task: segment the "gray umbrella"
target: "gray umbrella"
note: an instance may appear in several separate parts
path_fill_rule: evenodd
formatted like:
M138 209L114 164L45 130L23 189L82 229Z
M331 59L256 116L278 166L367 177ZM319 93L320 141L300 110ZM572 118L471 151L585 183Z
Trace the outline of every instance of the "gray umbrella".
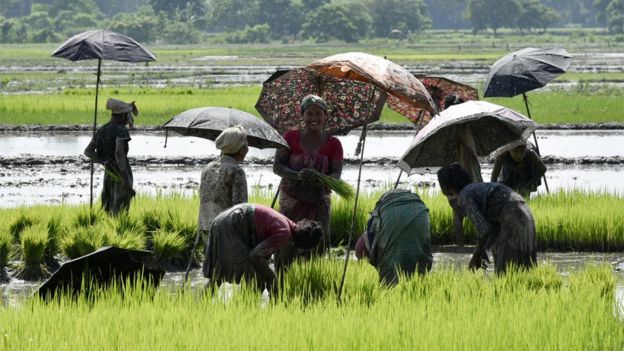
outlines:
M99 91L99 87L101 80L101 64L103 59L125 62L148 62L157 60L155 55L148 49L140 43L126 35L108 30L91 30L75 35L67 40L52 53L53 57L64 58L73 61L97 59L98 61L96 80L96 88L93 131L93 136L95 136L97 125L97 118ZM91 163L90 200L91 207L93 203L93 173L94 171L93 162Z
M266 122L249 113L235 109L222 107L204 107L202 108L196 108L185 111L177 115L163 125L163 128L168 131L171 130L186 136L194 136L211 140L215 140L220 133L225 129L232 126L239 125L243 126L247 133L249 146L260 148L287 148L288 144L276 130Z
M434 167L439 167L459 161L459 150L457 142L461 125L468 125L474 137L477 156L487 156L517 140L526 138L538 126L535 122L512 110L495 104L483 101L468 101L448 108L437 115L422 129L417 133L411 145L398 162L398 166L408 174L415 168Z

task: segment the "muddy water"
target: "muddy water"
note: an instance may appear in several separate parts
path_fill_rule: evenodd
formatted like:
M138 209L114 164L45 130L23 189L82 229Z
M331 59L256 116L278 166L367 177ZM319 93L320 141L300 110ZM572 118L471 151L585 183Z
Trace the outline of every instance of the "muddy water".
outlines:
M88 202L89 197L89 165L79 156L90 138L78 133L56 133L52 136L39 132L26 134L4 134L0 136L0 149L4 151L0 159L5 165L0 171L0 207L11 207L23 205L65 203L75 204ZM208 158L217 156L217 151L211 141L189 137L169 137L168 148L163 148L164 136L156 134L133 134L130 156L137 165L133 167L136 191L147 194L166 193L193 194L198 188L202 166L208 162ZM624 134L619 131L557 131L540 130L537 137L543 154L573 159L581 156L603 157L621 157L624 149ZM404 132L376 132L370 132L365 152L365 159L370 161L363 168L363 188L369 191L393 185L400 171L393 164L411 142L412 134ZM578 165L549 164L548 182L551 189L576 188L624 193L624 164L604 164ZM280 179L272 172L270 161L274 151L252 149L244 166L250 187L273 191ZM401 186L435 186L436 177L431 172L425 172L407 177L403 176ZM343 144L347 160L355 161L354 149L358 139L358 134L351 134L340 138ZM358 168L353 163L346 165L342 177L352 184L356 184ZM102 169L97 165L94 183L96 195L101 191ZM489 179L492 164L483 164L484 179Z
M608 264L612 266L617 279L616 294L616 307L622 316L624 313L624 255L613 253L554 253L547 252L538 254L540 264L546 263L555 265L560 273L565 276L589 264L600 263ZM0 305L16 308L22 305L38 288L41 282L28 282L14 279L8 284L0 285ZM434 253L434 269L450 266L458 269L466 267L471 255L467 249L465 253ZM166 274L162 281L160 289L168 291L177 291L183 284L184 272L172 272ZM201 291L206 282L198 268L189 275L190 285L193 290ZM493 270L489 267L488 271L491 275Z

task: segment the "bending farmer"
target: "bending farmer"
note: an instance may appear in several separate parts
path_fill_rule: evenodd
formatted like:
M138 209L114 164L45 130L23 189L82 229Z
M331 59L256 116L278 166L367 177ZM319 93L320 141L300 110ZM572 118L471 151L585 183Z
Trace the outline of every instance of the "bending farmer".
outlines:
M539 185L541 185L541 179L545 174L547 169L538 154L532 149L527 148L526 141L522 141L519 145L497 157L491 176L491 181L503 184L513 189L524 197L528 197L530 193L536 191Z
M520 267L529 268L537 264L536 255L536 230L532 213L522 197L506 186L498 183L471 183L468 175L457 163L440 169L437 174L442 192L449 198L456 197L459 209L471 220L477 231L477 241L475 250L468 268L476 269L485 265L485 261L489 261L485 250L492 248L494 254L495 270L498 274L504 272L510 264Z
M317 247L322 235L322 229L318 222L308 220L304 220L294 223L278 212L266 206L254 204L238 204L219 214L213 221L210 228L203 271L205 277L210 278L212 286L217 286L224 282L238 283L243 279L248 282L255 280L259 289L268 288L275 293L277 287L275 273L270 269L268 260L271 255L291 242L297 247L303 249L311 249Z
M112 112L110 121L99 128L83 153L94 162L105 166L105 171L102 194L102 208L108 213L113 215L129 208L130 202L135 193L133 189L133 176L127 156L129 148L128 143L131 139L126 124L133 128L133 115L138 116L138 110L134 102L128 103L119 100L109 99L105 107Z
M360 258L366 256L371 264L377 268L380 281L390 285L398 283L400 271L410 277L415 272L424 274L431 269L433 261L431 250L431 245L429 211L418 195L406 190L393 190L386 193L378 200L369 220L367 230L359 239L356 244L356 257Z

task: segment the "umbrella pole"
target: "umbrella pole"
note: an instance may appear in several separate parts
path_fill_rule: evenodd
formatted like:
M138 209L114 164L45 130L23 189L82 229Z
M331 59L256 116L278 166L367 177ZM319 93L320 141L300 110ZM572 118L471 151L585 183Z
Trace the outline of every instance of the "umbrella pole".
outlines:
M279 186L278 187L278 188L271 203L271 208L273 209L277 201L280 191Z
M96 85L95 108L94 114L93 135L93 141L95 138L97 126L98 101L99 93L99 89L101 73L101 66L102 60L98 58L98 65L96 77ZM94 207L93 206L93 189L94 167L94 163L91 159L90 166L90 208Z
M526 93L523 93L523 97L528 116L531 120L532 119L529 107L528 100ZM532 132L533 138L535 143L537 155L541 157L541 154L539 148L538 142L535 133L536 132ZM545 174L543 177L545 188L546 186L547 193L549 193L549 189L546 177L545 178Z
M401 169L398 176L394 186L394 189L397 189L398 185L399 185L400 181L403 171L402 169Z
M354 230L357 211L360 188L363 160L364 153L365 143L367 132L367 125L364 125L362 131L361 138L361 149L358 175L356 191L354 207L353 210L351 223L346 250L344 267L338 292L337 297L337 302L340 303L341 301L341 295L343 290L350 253L350 249Z

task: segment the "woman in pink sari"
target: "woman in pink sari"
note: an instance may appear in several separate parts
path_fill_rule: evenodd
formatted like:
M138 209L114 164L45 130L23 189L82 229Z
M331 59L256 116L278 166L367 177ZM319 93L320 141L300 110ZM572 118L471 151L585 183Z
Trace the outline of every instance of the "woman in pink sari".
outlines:
M276 152L273 169L275 174L281 176L279 204L281 213L293 221L304 219L319 221L323 229L323 249L329 248L330 197L331 190L317 182L310 172L311 169L336 178L340 178L343 165L343 151L340 141L326 132L324 128L327 110L327 104L322 98L315 95L308 95L301 101L301 111L305 126L303 130L292 130L285 133L284 137L289 145L289 149L280 149Z

